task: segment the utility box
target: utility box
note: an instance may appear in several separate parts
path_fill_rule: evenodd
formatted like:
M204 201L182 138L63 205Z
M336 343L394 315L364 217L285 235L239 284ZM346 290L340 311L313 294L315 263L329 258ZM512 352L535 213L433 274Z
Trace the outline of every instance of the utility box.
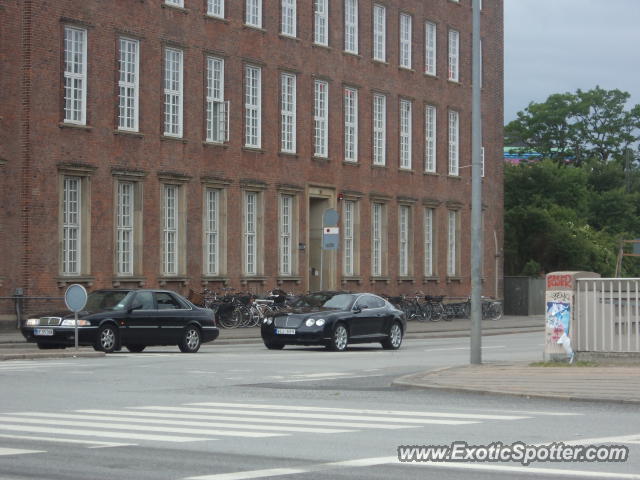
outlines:
M599 278L601 274L579 271L565 271L546 274L545 310L545 328L544 359L552 361L567 359L566 351L558 341L565 333L570 339L572 332L571 328L574 319L577 284L576 280L580 278Z

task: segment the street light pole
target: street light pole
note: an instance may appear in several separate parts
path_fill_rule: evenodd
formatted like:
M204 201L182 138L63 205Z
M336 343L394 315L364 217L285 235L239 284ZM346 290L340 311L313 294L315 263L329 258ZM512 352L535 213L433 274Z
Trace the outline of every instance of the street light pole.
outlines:
M482 364L481 352L482 288L481 282L482 238L481 226L482 222L482 195L481 170L482 128L481 105L481 62L480 23L480 0L473 0L472 5L472 143L472 191L471 234L471 324L470 349L470 364Z

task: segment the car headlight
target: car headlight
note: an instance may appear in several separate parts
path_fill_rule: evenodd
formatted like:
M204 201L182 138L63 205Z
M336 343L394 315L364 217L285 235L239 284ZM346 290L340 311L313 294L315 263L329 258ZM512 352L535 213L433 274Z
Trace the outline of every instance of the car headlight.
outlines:
M316 326L321 327L325 324L325 319L320 318L315 321Z
M62 321L61 326L75 326L75 319L66 319ZM78 326L89 326L90 322L86 320L79 319L78 322Z
M271 325L273 323L273 319L270 317L266 317L265 319L264 317L263 323L266 325Z
M31 318L26 321L26 326L37 326L39 323L39 318Z
M315 319L310 318L308 319L307 319L305 323L307 327L312 327L315 323Z

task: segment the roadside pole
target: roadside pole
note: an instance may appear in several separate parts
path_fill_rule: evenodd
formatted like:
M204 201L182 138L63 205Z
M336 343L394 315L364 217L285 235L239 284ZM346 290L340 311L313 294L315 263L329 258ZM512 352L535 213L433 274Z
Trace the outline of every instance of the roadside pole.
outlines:
M472 85L472 197L471 228L471 324L470 349L470 364L482 364L481 346L482 294L481 276L482 246L482 195L481 170L482 128L481 105L480 26L480 0L473 0L472 7L473 16L472 29L472 72L473 76Z

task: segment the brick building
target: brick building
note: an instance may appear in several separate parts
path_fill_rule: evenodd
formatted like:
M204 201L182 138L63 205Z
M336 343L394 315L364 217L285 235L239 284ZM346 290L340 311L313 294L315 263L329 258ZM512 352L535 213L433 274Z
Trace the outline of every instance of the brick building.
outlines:
M0 297L22 288L27 295L61 295L66 284L79 283L92 287L159 285L182 292L226 285L261 292L278 285L293 292L319 288L321 272L324 288L412 293L418 290L462 297L470 292L471 94L471 0L0 0L0 61L3 69L0 78L0 248ZM503 0L485 0L482 11L484 155L483 204L485 295L500 295L502 228ZM330 207L340 212L340 249L320 257L322 215Z

